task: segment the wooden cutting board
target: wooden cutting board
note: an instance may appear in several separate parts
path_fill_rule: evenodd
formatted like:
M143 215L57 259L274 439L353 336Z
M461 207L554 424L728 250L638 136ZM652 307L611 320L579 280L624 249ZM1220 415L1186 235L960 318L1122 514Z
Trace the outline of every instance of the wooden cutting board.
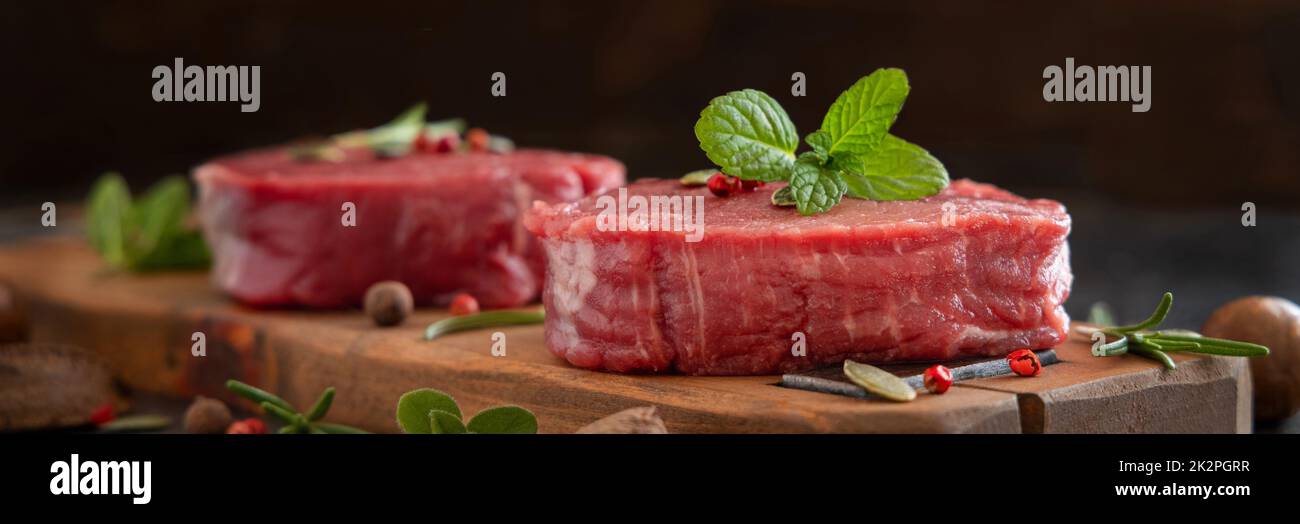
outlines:
M779 387L777 376L723 377L620 375L576 369L544 348L541 325L506 328L506 356L491 356L492 330L457 333L432 342L420 340L423 327L447 314L440 310L420 310L401 328L375 328L361 311L254 310L238 305L212 289L204 272L133 274L108 270L82 240L69 237L43 237L0 247L0 280L13 289L27 317L31 340L77 344L104 354L124 383L139 390L181 396L200 394L234 400L222 386L231 377L264 387L305 409L327 385L338 389L329 419L379 432L398 431L393 415L398 397L407 390L430 386L452 394L468 414L496 404L518 404L536 412L542 432L563 433L625 408L654 404L671 432L810 432L867 433L996 432L1248 432L1251 426L1248 366L1240 359L1198 356L1175 357L1180 366L1171 372L1141 357L1095 358L1084 340L1072 340L1057 348L1061 361L1034 378L1002 377L961 382L945 395L924 394L911 404L859 399ZM191 356L192 334L204 332L207 356Z

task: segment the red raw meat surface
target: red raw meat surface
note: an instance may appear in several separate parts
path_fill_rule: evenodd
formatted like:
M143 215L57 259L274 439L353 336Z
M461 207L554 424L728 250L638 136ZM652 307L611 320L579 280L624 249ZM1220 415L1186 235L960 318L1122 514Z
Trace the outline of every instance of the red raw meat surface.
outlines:
M507 153L412 154L392 159L378 159L367 149L351 149L342 162L301 162L292 159L285 148L270 148L219 158L197 168L194 174L200 193L199 216L214 257L213 277L217 286L240 301L255 306L302 306L326 308L359 305L368 286L383 279L405 282L420 305L444 305L458 292L472 293L484 307L518 306L534 299L540 289L544 257L536 241L521 225L523 215L533 201L566 202L578 200L588 193L621 185L625 182L624 166L615 160L598 156L535 150ZM341 220L345 201L356 205L356 227L344 227Z
M1052 200L1027 200L990 185L958 179L940 194L916 201L878 202L847 198L828 213L809 217L769 204L770 196L781 184L723 198L711 196L704 187L684 188L674 179L632 183L628 195L704 195L704 239L691 244L681 232L601 231L597 226L596 195L573 204L535 204L524 223L541 238L547 254L547 276L543 296L546 311L545 340L552 352L579 367L620 372L678 372L701 375L740 375L788 372L837 363L847 358L869 362L936 360L1005 354L1017 348L1049 348L1065 340L1069 319L1063 308L1072 280L1067 242L1071 219L1062 205ZM792 336L798 331L806 334L806 356L792 355ZM942 224L945 207L953 212L951 225Z

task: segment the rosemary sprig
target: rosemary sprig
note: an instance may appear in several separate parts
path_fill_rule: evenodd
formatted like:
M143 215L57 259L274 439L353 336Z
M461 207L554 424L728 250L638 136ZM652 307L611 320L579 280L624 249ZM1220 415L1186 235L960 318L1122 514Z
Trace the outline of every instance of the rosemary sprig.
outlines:
M1093 355L1104 357L1124 354L1130 352L1159 361L1168 369L1174 369L1176 365L1168 353L1187 352L1227 356L1248 357L1266 356L1270 353L1267 347L1252 343L1206 337L1194 332L1183 330L1152 330L1164 321L1172 306L1172 293L1166 292L1153 313L1145 320L1136 324L1116 327L1102 327L1094 331ZM1107 336L1116 339L1107 342ZM1102 337L1097 337L1095 333L1100 333Z
M283 420L287 424L278 432L283 433L339 434L367 433L366 431L348 426L320 421L330 409L335 393L333 386L326 388L306 416L299 412L285 400L269 392L236 380L227 380L226 387L239 395L258 403L267 412Z
M450 317L433 323L427 327L424 338L428 340L433 340L444 335L461 331L501 326L536 324L544 321L544 310L538 309L529 311L489 311L476 314Z

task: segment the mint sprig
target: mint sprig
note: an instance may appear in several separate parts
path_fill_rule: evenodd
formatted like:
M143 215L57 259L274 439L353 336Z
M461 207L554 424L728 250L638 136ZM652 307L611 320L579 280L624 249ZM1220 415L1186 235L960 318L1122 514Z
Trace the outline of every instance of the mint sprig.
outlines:
M371 149L384 156L392 157L405 155L409 153L416 138L422 134L431 139L453 134L459 136L467 130L464 119L454 118L426 123L427 106L423 101L407 109L391 121L378 127L335 135L332 140L315 147L362 147ZM508 140L503 137L492 137L502 140ZM309 149L307 153L316 153ZM507 149L514 149L512 145Z
M210 260L210 255L201 233L188 220L191 209L189 183L181 176L169 176L158 182L134 202L124 179L118 173L107 173L97 180L87 200L86 227L90 243L112 267L136 271L200 268L206 267Z
M839 203L843 196L875 200L914 200L935 194L948 185L949 177L944 165L922 148L888 133L911 90L906 75L901 69L879 69L860 80L838 97L823 119L821 128L804 138L813 151L796 155L797 134L787 114L776 101L764 93L750 89L735 91L713 99L703 111L695 126L695 134L707 156L727 174L746 180L789 181L788 191L781 189L781 199L773 198L774 204L783 205L791 201L802 215L824 213Z

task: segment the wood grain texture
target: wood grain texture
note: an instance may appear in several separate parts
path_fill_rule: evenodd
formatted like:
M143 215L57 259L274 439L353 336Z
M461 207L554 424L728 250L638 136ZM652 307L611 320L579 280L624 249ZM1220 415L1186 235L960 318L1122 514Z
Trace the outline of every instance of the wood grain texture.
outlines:
M544 349L540 325L500 329L507 335L507 356L491 357L491 330L453 334L433 342L420 340L423 326L446 315L438 310L420 310L401 328L375 328L360 311L315 312L290 310L258 311L238 306L213 290L203 273L130 274L106 270L96 255L76 238L43 238L0 249L0 278L10 284L28 307L32 340L77 344L101 353L127 385L141 390L174 395L202 394L235 401L222 387L226 378L237 378L278 393L296 405L307 406L324 387L335 386L338 394L328 419L382 432L395 432L394 404L403 391L430 386L452 394L468 414L499 403L521 405L537 413L543 432L570 432L604 416L629 408L653 404L671 432L810 432L895 433L1020 432L1016 395L972 387L940 396L927 394L909 404L854 399L776 387L776 376L736 377L636 376L610 374L573 368ZM205 333L207 357L191 356L191 336L196 330Z
M618 375L573 368L544 348L541 325L499 329L507 335L507 355L491 357L491 330L457 333L432 342L421 341L423 326L446 315L441 310L420 310L400 328L375 328L361 311L254 310L239 306L212 289L204 273L130 274L106 270L96 255L77 238L48 237L0 248L0 278L14 288L30 318L31 340L76 344L99 352L127 385L146 391L183 396L202 394L237 402L222 386L231 377L270 389L303 408L325 387L334 385L339 392L328 419L380 432L398 431L393 415L397 398L410 388L433 387L453 395L468 414L498 404L517 404L537 412L542 432L567 433L605 416L629 408L654 405L671 432L751 433L755 432L944 433L977 432L1242 432L1250 430L1250 386L1247 367L1241 359L1177 355L1178 369L1168 372L1150 360L1132 357L1092 358L1086 339L1072 339L1056 349L1062 361L1033 378L1006 376L961 382L945 395L922 394L910 404L865 400L777 387L777 376L725 377ZM207 357L191 356L191 335L200 330L207 336Z
M1171 353L1178 367L1169 371L1152 360L1135 356L1092 357L1087 338L1072 333L1071 339L1057 349L1061 362L1048 368L1038 377L1001 376L959 383L961 387L1016 393L1019 399L1023 431L1030 433L1250 433L1251 394L1248 364L1243 358Z

